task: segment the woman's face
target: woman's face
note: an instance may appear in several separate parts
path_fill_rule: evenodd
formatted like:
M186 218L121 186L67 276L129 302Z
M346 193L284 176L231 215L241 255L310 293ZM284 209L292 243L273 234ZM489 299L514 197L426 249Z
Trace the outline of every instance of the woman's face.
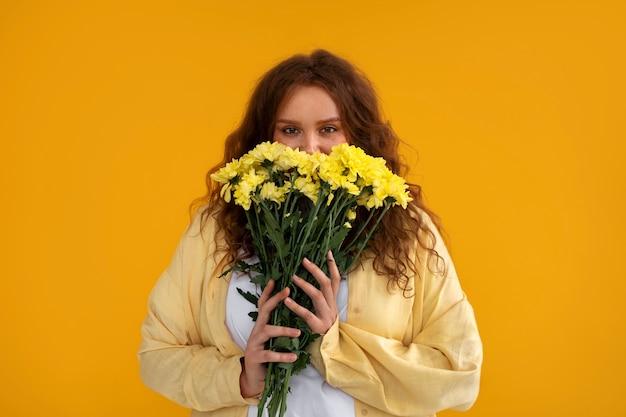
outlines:
M331 97L323 88L316 86L297 86L291 95L286 98L280 106L277 115L273 137L273 141L279 142L289 147L310 153L317 152L330 153L333 146L349 142L342 124L337 106Z

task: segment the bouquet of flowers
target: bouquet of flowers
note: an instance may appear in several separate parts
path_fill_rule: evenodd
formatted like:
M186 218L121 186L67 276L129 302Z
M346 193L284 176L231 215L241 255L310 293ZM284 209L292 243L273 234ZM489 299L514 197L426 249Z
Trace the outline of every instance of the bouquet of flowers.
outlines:
M332 251L340 273L346 274L358 259L385 213L393 206L399 205L405 208L411 199L406 182L387 168L385 160L367 155L361 148L346 144L334 146L330 154L317 153L309 154L278 143L263 142L239 159L234 159L210 177L215 181L222 184L221 197L228 203L232 201L244 210L258 260L253 266L241 260L225 272L246 271L255 273L252 281L263 289L270 279L275 281L275 293L290 286L290 296L299 304L313 312L311 299L291 282L294 273L317 286L315 279L302 267L301 262L305 256L329 275L325 260L328 252ZM320 335L313 334L306 322L281 304L273 312L270 324L301 329L301 335L297 338L281 337L270 339L268 349L294 353L299 357L295 363L270 363L259 405L259 417L266 404L270 416L284 416L290 378L309 364L309 354L304 348ZM258 295L240 291L241 295L254 304L258 301ZM366 213L363 220L355 224L358 207ZM250 316L256 320L256 311Z

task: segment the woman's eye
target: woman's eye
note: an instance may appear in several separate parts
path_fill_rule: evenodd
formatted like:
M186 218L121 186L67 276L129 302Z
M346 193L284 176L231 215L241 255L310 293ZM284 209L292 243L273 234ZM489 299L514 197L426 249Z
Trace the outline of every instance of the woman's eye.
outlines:
M282 132L286 134L295 134L297 133L297 129L293 127L287 127L282 129Z
M335 127L331 126L327 126L325 127L324 127L320 130L324 133L332 133L337 131L337 129Z

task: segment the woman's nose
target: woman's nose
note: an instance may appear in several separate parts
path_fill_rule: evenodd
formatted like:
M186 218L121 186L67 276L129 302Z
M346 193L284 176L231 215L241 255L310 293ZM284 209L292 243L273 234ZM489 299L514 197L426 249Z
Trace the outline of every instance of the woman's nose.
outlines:
M320 152L320 143L317 137L314 133L309 133L311 134L305 134L303 138L303 145L301 150L305 151L307 153L311 154L316 152Z

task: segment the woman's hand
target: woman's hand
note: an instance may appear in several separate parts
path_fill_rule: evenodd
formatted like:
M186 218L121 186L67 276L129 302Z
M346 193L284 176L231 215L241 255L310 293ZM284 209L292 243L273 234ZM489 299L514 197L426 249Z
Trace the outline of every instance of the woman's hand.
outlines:
M280 362L289 363L297 361L297 355L289 352L274 352L265 348L267 342L270 338L283 336L290 337L298 337L301 332L297 329L287 327L268 325L271 313L282 301L292 311L306 322L314 333L325 334L337 318L337 294L341 277L331 252L327 256L327 261L331 278L327 277L321 269L307 259L303 259L303 265L314 277L320 285L320 289L298 277L294 275L294 283L300 288L311 298L316 314L296 303L293 299L289 298L289 288L284 289L271 297L275 284L273 280L269 281L258 301L258 316L247 343L242 364L242 372L240 376L240 387L243 398L248 398L260 395L263 391L267 369L264 363L271 362Z
M243 398L248 398L260 395L263 391L267 369L264 364L268 362L283 362L288 363L296 361L297 355L292 353L276 352L265 349L266 342L271 338L283 336L290 337L296 337L300 336L300 330L293 328L269 325L270 313L289 296L289 287L274 295L271 296L275 283L270 279L258 301L258 316L247 343L242 364L242 372L240 376L240 387Z
M311 299L316 313L314 314L309 310L299 305L292 299L287 297L284 301L286 306L293 312L300 317L305 320L308 325L314 333L325 334L337 319L338 312L337 305L337 296L341 277L333 256L330 250L327 255L327 262L330 275L330 280L319 267L305 258L302 264L313 276L319 284L320 290L300 277L294 276L294 283L306 293Z

